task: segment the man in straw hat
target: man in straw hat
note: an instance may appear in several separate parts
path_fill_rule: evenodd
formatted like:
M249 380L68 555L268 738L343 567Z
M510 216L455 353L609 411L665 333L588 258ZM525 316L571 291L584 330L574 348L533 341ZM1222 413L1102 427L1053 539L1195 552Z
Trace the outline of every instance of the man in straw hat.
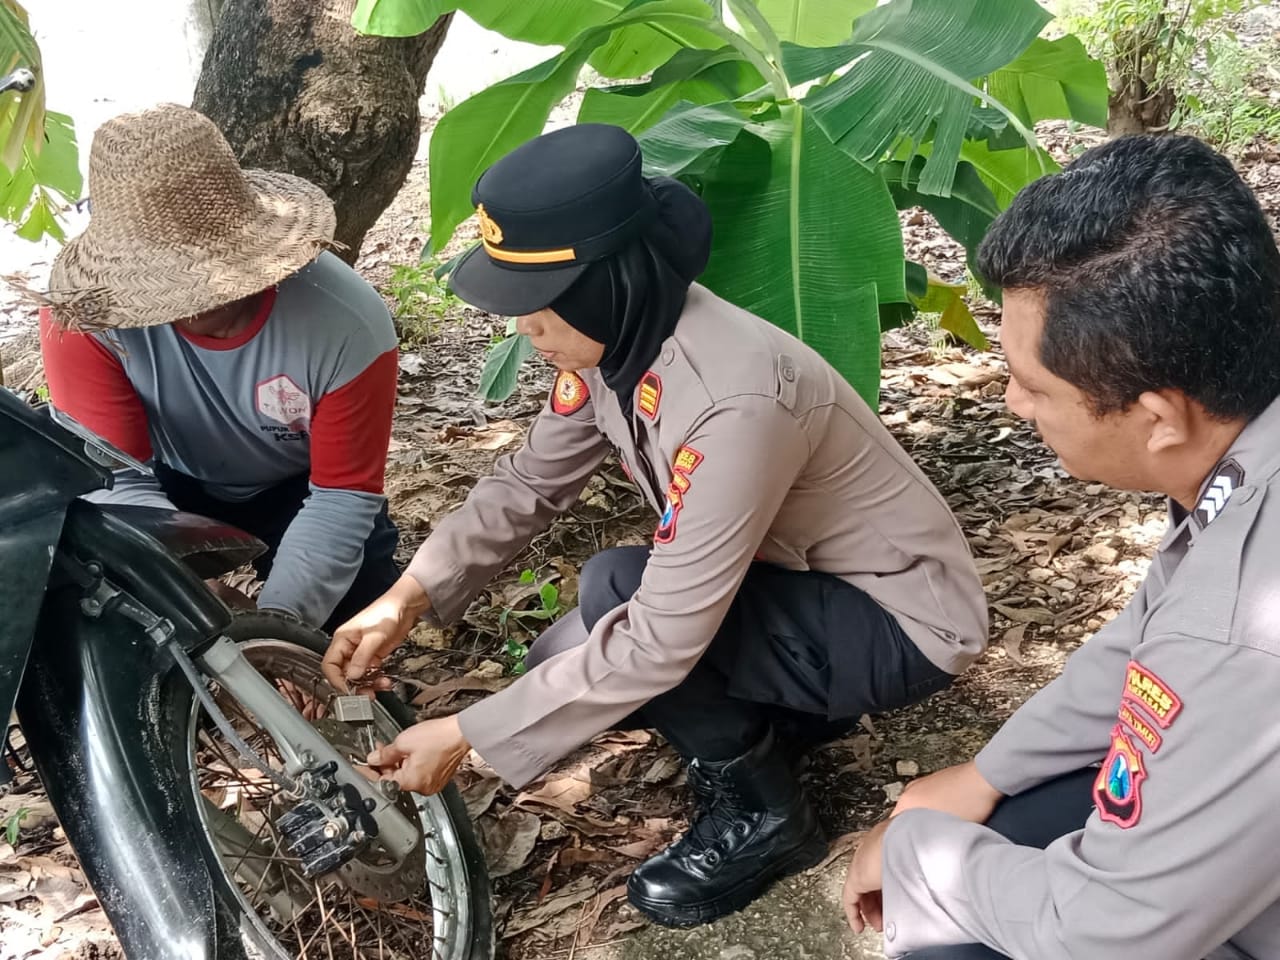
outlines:
M41 343L52 403L139 460L153 462L155 478L122 472L104 499L200 513L243 528L266 542L271 550L256 564L265 581L258 605L286 611L316 626L341 622L384 591L399 575L392 556L399 537L387 514L383 478L396 390L397 340L389 313L375 290L325 248L332 243L336 214L322 190L289 174L243 169L211 120L185 106L165 105L104 123L94 138L88 168L94 215L84 233L66 245L55 261L41 319Z

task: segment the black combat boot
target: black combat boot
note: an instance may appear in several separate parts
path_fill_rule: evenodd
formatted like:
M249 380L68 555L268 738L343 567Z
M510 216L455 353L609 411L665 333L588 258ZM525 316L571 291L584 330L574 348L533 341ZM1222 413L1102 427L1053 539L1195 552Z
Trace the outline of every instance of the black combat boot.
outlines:
M699 802L699 812L688 832L668 849L643 863L631 876L627 885L630 903L659 924L678 927L699 925L744 908L777 878L807 869L821 861L827 849L813 809L771 732L751 750L735 759L711 763L695 759L689 763L688 780Z

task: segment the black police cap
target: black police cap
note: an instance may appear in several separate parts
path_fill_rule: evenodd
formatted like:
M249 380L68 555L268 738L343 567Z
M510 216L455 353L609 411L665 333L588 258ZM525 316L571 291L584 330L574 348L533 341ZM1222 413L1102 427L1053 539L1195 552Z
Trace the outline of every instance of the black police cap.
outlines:
M655 217L657 205L643 177L641 151L635 139L619 126L584 124L560 129L531 140L500 159L480 177L471 195L480 220L482 242L454 270L449 283L460 299L500 316L528 314L546 307L571 286L591 263L604 259L626 246Z

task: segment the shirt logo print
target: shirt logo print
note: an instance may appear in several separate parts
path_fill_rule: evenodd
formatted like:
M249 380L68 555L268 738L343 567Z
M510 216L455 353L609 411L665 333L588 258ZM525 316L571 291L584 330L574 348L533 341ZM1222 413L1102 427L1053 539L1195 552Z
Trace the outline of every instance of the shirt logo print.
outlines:
M263 415L285 426L293 433L305 433L309 428L311 410L310 397L289 376L281 374L262 381L255 388L256 409Z

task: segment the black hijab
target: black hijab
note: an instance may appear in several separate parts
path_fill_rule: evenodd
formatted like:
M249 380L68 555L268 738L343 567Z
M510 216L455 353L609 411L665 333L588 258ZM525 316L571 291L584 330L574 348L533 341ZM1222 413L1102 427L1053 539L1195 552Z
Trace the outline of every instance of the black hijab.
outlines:
M637 384L658 355L663 342L672 334L682 311L689 287L706 267L710 253L712 228L710 214L702 200L691 190L672 178L645 179L656 208L656 215L637 238L620 251L591 265L566 292L550 304L550 308L579 332L606 346L599 368L606 384L617 396L624 410L629 410Z

